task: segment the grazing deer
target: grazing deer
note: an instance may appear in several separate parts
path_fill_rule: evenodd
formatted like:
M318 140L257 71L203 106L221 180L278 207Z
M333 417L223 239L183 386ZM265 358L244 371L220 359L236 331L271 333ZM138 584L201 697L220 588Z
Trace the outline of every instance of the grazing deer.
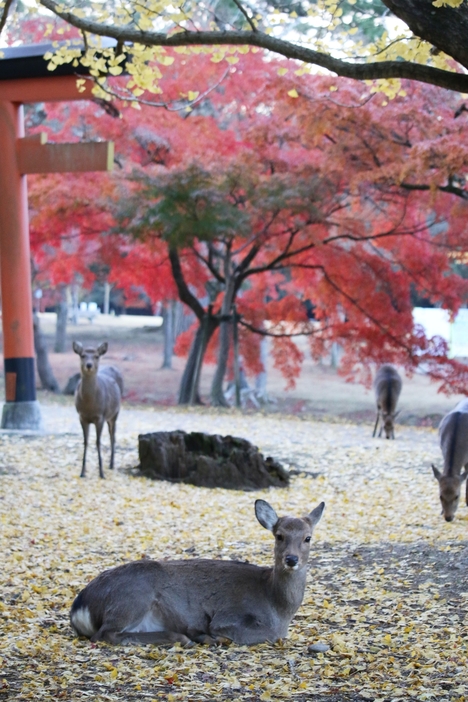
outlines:
M105 421L108 424L111 444L111 450L110 469L114 468L114 461L116 421L120 410L120 404L123 391L123 379L118 369L113 366L109 366L99 369L99 358L106 353L108 348L107 342L102 343L96 348L92 347L84 348L80 342L73 342L73 349L80 357L81 378L75 392L75 404L83 431L84 447L81 477L85 477L86 467L86 457L90 424L94 424L96 428L96 440L98 456L100 477L104 478L100 446L101 435Z
M194 642L213 644L229 640L241 645L275 641L286 636L290 622L302 602L305 588L307 563L313 529L320 519L324 508L324 501L304 518L278 517L274 509L264 500L256 500L255 511L258 521L275 536L275 562L272 568L234 561L199 559L159 561L147 560L136 561L104 571L86 586L76 597L70 612L71 624L76 633L97 641L112 643L179 643L186 645Z
M379 439L385 429L386 439L394 439L394 421L399 413L396 408L402 387L402 382L401 377L395 368L389 364L384 364L377 371L373 384L376 398L377 410L377 415L373 435L375 437L380 418L382 423L379 433Z
M439 484L439 491L442 508L442 514L447 522L453 521L458 506L462 483L468 476L468 398L458 403L456 407L443 418L439 427L439 433L440 443L444 460L443 474L432 464L433 473ZM466 487L466 503L468 506L468 481ZM462 474L462 467L465 469Z

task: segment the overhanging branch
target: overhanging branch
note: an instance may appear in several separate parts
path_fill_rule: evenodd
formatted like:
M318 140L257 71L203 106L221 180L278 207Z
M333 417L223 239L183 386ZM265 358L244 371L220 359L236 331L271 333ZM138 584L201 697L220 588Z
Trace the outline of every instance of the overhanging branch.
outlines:
M329 328L329 326L325 326L317 327L313 329L302 330L298 332L285 333L276 333L263 329L257 327L247 322L243 319L239 318L238 320L241 325L253 332L262 336L276 338L291 338L301 336L309 336L327 331Z
M179 47L183 46L226 45L253 46L274 52L287 58L322 67L340 76L360 80L388 79L393 78L408 79L431 84L459 92L468 92L468 75L444 70L412 62L402 61L389 61L362 63L354 63L335 58L327 54L277 38L260 31L241 30L223 31L181 31L171 34L138 30L130 27L111 25L94 21L90 19L76 17L72 12L65 11L53 0L39 0L40 4L71 25L91 34L113 38L120 42L150 46Z

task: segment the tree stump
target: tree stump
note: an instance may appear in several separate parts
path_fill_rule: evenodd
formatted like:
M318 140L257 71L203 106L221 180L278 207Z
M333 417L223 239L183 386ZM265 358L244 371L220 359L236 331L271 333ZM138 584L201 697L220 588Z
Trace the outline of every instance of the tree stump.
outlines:
M273 487L286 487L289 483L289 474L282 465L270 457L264 458L257 448L245 439L229 436L212 435L196 432L172 431L174 432L158 432L139 435L139 469L142 475L154 479L182 482L205 487L221 487L230 489L251 490Z

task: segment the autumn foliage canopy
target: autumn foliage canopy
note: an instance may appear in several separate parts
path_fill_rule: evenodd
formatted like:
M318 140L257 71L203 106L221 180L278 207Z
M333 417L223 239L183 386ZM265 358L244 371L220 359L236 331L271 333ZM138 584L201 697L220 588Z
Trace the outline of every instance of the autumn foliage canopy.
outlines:
M465 136L467 114L461 96L428 85L408 83L392 101L360 83L317 76L297 76L297 66L284 60L269 60L260 52L248 53L233 67L215 63L203 54L186 59L174 53L174 63L164 76L164 107L140 104L138 109L121 103L93 102L43 107L29 111L29 132L47 131L51 142L78 139L114 139L116 144L116 167L113 175L37 176L30 180L32 242L37 266L53 283L66 282L78 271L90 281L90 265L97 262L109 268L109 280L123 287L142 286L153 302L179 297L195 312L194 328L179 341L179 352L187 352L194 333L208 314L211 320L207 353L215 358L218 336L235 302L240 319L241 352L249 368L259 371L259 342L265 334L271 335L275 361L291 385L299 371L302 355L293 342L296 334L308 334L313 357L322 356L336 340L343 348L342 372L368 381L373 363L395 362L411 370L421 365L449 391L468 391L468 378L464 365L448 358L446 344L439 338L428 339L413 323L412 308L416 296L456 313L467 297L468 283L462 275L468 242L466 227L468 189L464 189L468 160ZM313 306L313 320L306 315L306 301ZM200 89L193 93L193 75Z

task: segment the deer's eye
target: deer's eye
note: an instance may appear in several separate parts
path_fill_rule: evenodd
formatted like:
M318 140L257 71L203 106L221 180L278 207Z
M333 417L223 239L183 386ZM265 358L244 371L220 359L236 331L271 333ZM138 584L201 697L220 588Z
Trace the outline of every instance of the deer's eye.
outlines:
M307 543L309 543L311 540L311 536L306 536L308 537L305 537L304 541Z
M284 537L283 536L282 534L277 534L276 536L276 540L278 541L282 541Z

